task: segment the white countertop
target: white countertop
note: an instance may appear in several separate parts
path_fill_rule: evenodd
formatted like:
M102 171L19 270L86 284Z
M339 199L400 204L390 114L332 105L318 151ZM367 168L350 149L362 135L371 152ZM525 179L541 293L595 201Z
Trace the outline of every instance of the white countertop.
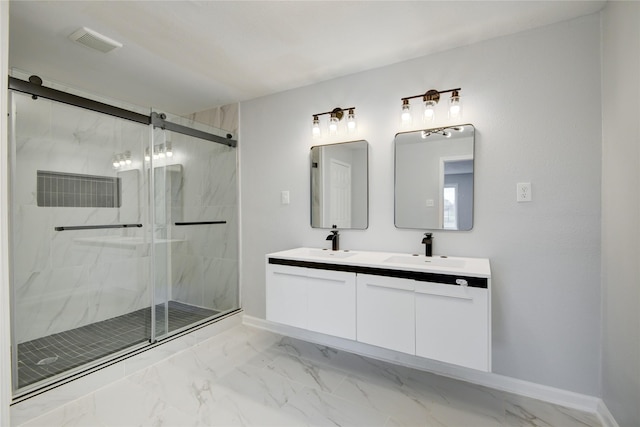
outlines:
M335 251L327 249L303 247L267 254L267 258L277 258L322 263L359 266L423 272L442 274L456 274L474 277L491 278L491 273L489 260L485 258L472 258L439 256L427 257L423 255L418 255L402 253L345 250Z

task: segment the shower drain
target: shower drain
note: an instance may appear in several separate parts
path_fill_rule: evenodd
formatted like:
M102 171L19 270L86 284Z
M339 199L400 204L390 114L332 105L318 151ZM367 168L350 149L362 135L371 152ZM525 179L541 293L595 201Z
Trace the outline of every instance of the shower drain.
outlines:
M57 361L58 360L58 356L54 356L52 357L48 357L41 360L37 362L37 365L48 365L53 363Z

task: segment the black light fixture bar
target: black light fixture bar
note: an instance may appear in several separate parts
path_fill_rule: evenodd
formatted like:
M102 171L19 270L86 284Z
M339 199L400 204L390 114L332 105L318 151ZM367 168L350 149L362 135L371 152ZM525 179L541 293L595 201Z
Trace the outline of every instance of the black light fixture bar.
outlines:
M431 95L436 95L434 94L440 95L440 94L452 92L457 91L461 91L461 88L456 88L452 89L449 89L441 91L434 90L430 90L425 93L412 96L406 97L401 98L402 101L418 98L423 97L421 98L426 98L430 96Z
M323 115L332 114L336 114L336 115L340 120L343 115L344 110L345 111L354 110L356 109L356 107L352 107L344 108L336 107L331 111L320 113L312 114L312 117L317 117Z

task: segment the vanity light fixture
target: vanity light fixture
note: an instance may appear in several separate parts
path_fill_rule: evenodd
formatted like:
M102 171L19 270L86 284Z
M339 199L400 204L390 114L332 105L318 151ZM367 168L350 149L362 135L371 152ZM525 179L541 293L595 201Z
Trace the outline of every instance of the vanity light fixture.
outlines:
M462 105L460 97L461 88L456 88L440 91L433 89L427 91L426 93L402 98L401 121L402 126L407 126L412 124L412 115L409 100L422 97L424 106L423 115L423 121L426 123L430 123L435 120L436 112L436 107L440 99L440 95L446 93L451 93L451 96L449 100L449 119L457 119L461 117L462 111Z
M430 136L435 134L436 135L441 135L445 137L446 138L450 138L452 135L452 133L445 129L452 129L450 128L439 128L441 129L437 129L423 130L421 133L421 137L422 139L426 139ZM455 127L457 128L453 128L454 130L461 131L462 127Z
M112 157L112 164L114 168L115 169L119 169L125 166L128 166L132 164L131 151L127 151L123 153L115 153Z
M171 143L172 142L168 141L164 144L159 144L154 146L152 150L145 148L145 152L144 157L145 162L150 162L152 157L154 161L155 160L167 158L172 158L174 154Z
M341 131L340 121L345 117L345 110L346 112L346 131L349 133L355 133L357 130L357 123L355 115L355 107L351 107L345 108L337 107L332 110L327 112L312 114L312 138L320 138L323 134L320 123L320 116L329 114L328 127L327 127L329 136L337 136Z

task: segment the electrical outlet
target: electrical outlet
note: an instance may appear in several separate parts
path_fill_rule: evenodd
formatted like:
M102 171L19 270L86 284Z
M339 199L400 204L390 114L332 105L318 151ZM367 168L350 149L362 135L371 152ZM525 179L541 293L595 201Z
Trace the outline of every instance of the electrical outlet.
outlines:
M517 183L517 194L516 198L517 202L531 202L532 200L532 196L531 183Z

